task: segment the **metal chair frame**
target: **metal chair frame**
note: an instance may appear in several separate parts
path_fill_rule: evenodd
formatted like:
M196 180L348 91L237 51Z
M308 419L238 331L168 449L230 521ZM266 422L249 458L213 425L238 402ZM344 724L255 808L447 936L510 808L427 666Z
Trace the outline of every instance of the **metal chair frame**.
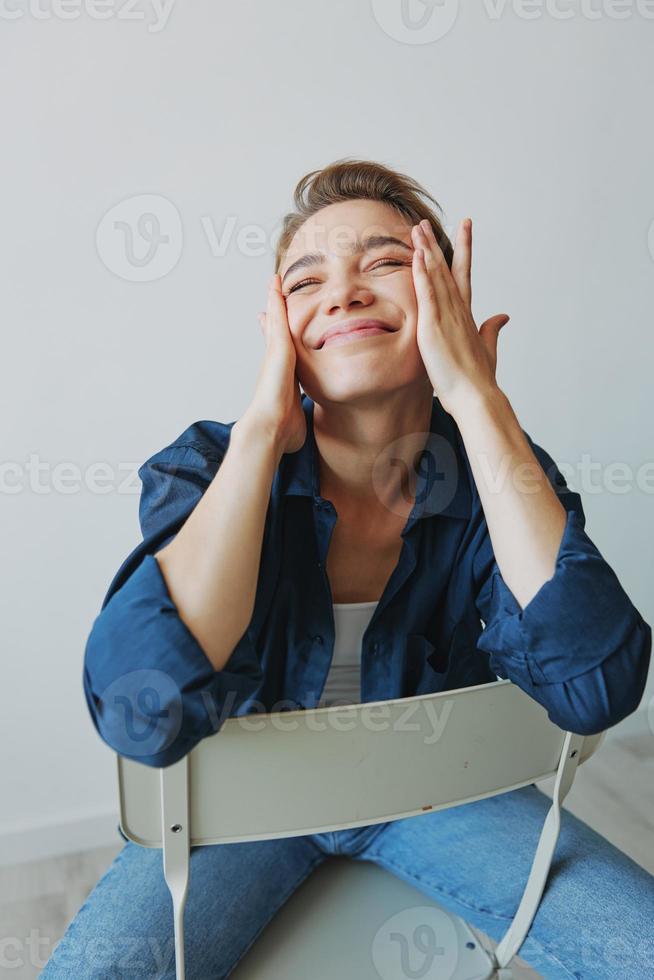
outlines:
M594 754L606 733L585 736L561 730L548 719L545 709L508 679L445 692L378 702L232 717L179 761L165 768L146 766L133 759L117 756L121 833L143 847L163 847L163 873L172 897L177 980L184 980L184 909L189 888L190 847L319 833L396 820L493 796L555 776L552 804L546 816L524 892L512 922L494 952L488 949L489 975L505 980L512 976L509 965L523 943L537 911L549 873L560 829L561 805L572 785L578 765Z

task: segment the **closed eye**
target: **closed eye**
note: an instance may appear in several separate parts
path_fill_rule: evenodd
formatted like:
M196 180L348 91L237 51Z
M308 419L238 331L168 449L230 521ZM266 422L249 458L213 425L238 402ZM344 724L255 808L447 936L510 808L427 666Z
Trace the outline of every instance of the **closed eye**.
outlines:
M382 259L375 263L371 268L372 270L379 266L388 265L400 266L407 265L407 263L398 260L386 259ZM306 285L317 281L316 279L308 278L301 281L290 289L289 290L288 295Z

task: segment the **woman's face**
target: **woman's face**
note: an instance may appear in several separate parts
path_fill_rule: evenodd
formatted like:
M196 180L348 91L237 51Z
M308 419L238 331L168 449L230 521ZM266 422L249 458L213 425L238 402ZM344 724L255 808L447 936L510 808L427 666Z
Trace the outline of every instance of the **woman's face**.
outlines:
M303 388L313 400L345 401L373 392L388 392L426 378L426 371L416 341L417 300L413 283L411 223L387 204L362 199L341 202L327 206L307 220L296 233L280 267L289 324L297 356L296 374ZM380 333L354 334L319 346L325 331L337 325L363 318L382 321L390 329ZM398 240L371 242L362 250L354 245L374 236Z

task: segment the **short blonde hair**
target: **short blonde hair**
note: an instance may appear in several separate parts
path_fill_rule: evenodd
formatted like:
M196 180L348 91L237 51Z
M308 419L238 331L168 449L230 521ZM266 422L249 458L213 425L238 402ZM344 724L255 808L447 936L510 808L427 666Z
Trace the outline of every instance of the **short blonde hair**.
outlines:
M453 260L453 247L442 225L437 211L443 214L443 210L437 201L414 179L374 161L344 158L336 161L322 169L309 172L296 185L293 197L296 210L284 216L281 234L275 250L275 261L274 272L279 272L283 259L295 234L305 221L326 206L347 200L366 199L387 203L414 225L425 219L429 220L440 247L450 268ZM436 211L424 202L423 198L430 200L435 206Z

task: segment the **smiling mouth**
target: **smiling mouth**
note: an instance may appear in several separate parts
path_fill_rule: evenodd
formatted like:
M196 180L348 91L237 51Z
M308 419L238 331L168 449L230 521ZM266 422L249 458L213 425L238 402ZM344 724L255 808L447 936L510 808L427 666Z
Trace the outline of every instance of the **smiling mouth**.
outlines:
M371 326L354 329L345 333L334 334L327 338L318 348L319 351L328 346L338 346L358 340L378 335L394 333L396 331L376 326Z

